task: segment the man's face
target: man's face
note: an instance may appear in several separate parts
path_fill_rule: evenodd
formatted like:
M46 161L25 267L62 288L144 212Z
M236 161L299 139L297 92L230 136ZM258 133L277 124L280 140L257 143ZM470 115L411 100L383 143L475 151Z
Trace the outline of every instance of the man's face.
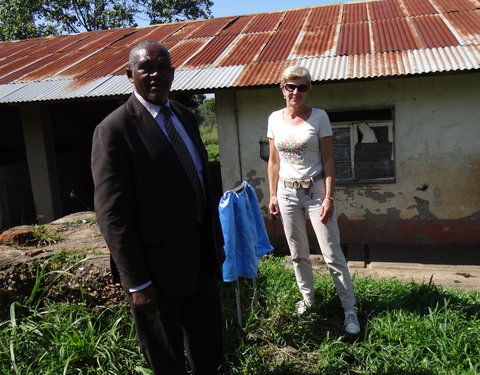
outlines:
M172 68L170 58L167 51L159 46L151 45L139 50L137 54L137 58L135 63L127 68L127 75L129 79L134 85L136 92L143 97L147 101L159 105L163 105L167 99L174 76L174 69Z

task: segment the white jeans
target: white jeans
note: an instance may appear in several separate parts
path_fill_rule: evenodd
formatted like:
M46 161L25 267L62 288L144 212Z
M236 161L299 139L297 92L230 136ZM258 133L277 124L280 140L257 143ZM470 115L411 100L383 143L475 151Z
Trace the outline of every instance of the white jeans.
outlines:
M313 273L306 227L307 214L310 219L324 259L328 267L344 310L349 311L353 310L355 305L355 298L350 274L346 260L340 246L340 237L335 211L329 223L323 224L320 219L320 208L325 195L325 179L319 179L309 189L285 187L280 180L277 191L277 197L285 233L292 258L297 283L304 300L309 303L313 302L314 294Z

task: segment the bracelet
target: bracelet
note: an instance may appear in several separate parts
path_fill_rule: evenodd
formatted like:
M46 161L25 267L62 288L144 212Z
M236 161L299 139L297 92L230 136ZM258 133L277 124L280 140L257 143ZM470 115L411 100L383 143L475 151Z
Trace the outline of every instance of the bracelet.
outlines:
M323 199L327 199L333 201L334 201L334 198L332 197L326 197Z

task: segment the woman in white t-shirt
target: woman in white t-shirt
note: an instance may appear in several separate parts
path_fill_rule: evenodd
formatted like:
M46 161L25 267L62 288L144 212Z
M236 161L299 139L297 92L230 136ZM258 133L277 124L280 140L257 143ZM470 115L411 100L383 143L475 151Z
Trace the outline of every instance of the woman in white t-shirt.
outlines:
M351 278L346 260L340 246L340 236L334 206L334 194L335 168L333 156L333 142L332 131L328 116L324 110L306 106L307 93L311 86L311 76L307 69L300 67L289 67L282 73L280 86L286 102L286 107L271 114L268 120L268 133L270 153L268 164L268 176L270 192L269 210L271 214L281 216L294 267L297 283L303 298L296 304L297 312L301 314L313 304L314 298L313 272L310 257L306 226L307 214L310 219L325 261L328 266L345 313L345 329L348 334L359 334L360 327L355 310L355 298Z

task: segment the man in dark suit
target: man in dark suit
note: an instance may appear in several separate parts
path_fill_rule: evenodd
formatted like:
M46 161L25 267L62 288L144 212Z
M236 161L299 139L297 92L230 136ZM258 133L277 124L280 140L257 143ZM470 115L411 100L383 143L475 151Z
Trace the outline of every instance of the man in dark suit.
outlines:
M174 71L168 49L153 41L144 41L134 47L130 53L127 75L134 86L134 92L128 101L104 119L96 128L93 136L92 171L95 187L95 207L98 224L110 251L114 266L118 269L122 285L126 292L142 351L155 374L186 375L185 351L194 375L216 375L222 360L222 325L218 287L221 263L224 259L217 207L213 199L206 152L194 117L186 107L168 99Z

